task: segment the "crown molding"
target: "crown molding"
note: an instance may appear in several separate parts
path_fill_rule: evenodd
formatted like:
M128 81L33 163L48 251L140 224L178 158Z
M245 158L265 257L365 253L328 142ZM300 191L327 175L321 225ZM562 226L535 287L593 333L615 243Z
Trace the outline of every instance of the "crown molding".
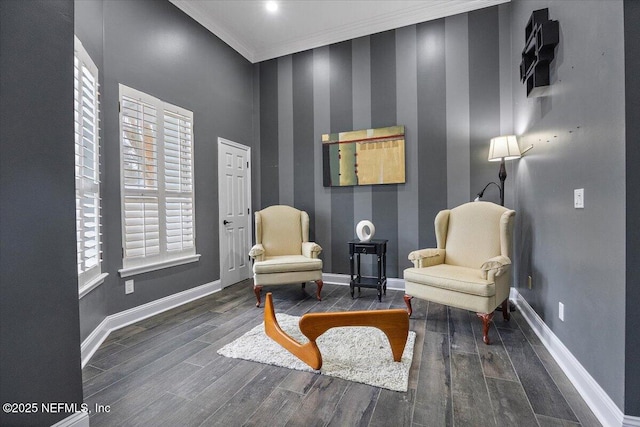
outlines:
M230 46L248 60L253 63L259 62L331 44L393 29L493 6L512 1L508 0L433 0L411 7L407 7L394 13L389 13L355 21L351 23L327 28L321 31L312 32L306 36L284 41L275 46L270 46L263 48L252 46L227 30L224 26L213 17L207 14L197 1L183 0L169 0L174 4Z
M424 2L424 4L401 10L391 14L380 15L367 19L359 20L347 25L332 27L327 31L317 32L296 40L292 40L273 47L255 51L253 55L255 62L258 62L298 52L394 29L419 23L429 21L478 9L509 2L511 0L478 0L462 1L440 0Z

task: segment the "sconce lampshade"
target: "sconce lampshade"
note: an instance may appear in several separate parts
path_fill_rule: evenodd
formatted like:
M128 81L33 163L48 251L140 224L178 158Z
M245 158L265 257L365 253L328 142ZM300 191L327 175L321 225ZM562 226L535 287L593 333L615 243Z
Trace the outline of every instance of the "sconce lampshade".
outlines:
M516 159L521 157L521 153L515 135L510 135L506 136L499 136L491 139L488 160L491 161L496 161Z

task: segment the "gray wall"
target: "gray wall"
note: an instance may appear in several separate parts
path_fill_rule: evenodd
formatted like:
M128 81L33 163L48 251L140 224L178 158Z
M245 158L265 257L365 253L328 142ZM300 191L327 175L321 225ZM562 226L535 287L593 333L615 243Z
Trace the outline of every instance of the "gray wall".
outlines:
M138 0L132 2L91 0L78 2L75 17L77 34L100 69L102 121L101 125L104 258L103 270L110 274L103 284L80 301L82 339L86 338L106 315L118 312L219 279L217 148L217 137L223 137L249 146L253 145L253 66L240 55L169 2ZM120 170L118 110L118 86L119 82L194 112L194 131L196 234L196 252L201 255L199 262L134 276L135 292L129 295L124 294L124 281L117 272L122 266L121 251Z
M376 238L388 239L387 271L389 277L402 277L402 270L410 265L407 256L411 250L435 245L433 222L438 211L470 200L489 181L497 179L498 165L486 161L490 137L498 135L501 129L500 54L499 31L508 17L499 6L389 31L259 63L261 175L262 184L258 209L274 204L290 204L311 214L311 237L323 247L324 272L349 274L349 266L347 241L355 237L355 226L361 219L370 219L376 227ZM322 186L321 134L390 125L405 124L406 140L406 184L326 188ZM499 201L497 192L487 190L488 200Z
M625 210L625 114L623 1L514 1L512 5L512 45L513 111L514 129L523 147L534 144L534 149L517 162L514 175L516 189L515 286L544 321L620 408L624 408L625 366L625 220L629 217ZM517 72L524 41L524 29L532 10L549 7L550 18L560 21L560 41L552 67L550 96L526 99L525 87L519 81ZM585 209L573 209L573 191L577 188L585 188ZM565 304L565 322L558 320L558 302ZM533 285L530 291L526 286L527 275L533 275Z
M73 83L73 1L0 1L0 201L0 402L34 402L38 404L52 402L82 403L78 302L75 244L74 142ZM74 413L45 414L39 405L35 414L10 414L0 411L0 426L49 426Z
M640 288L639 284L640 270L640 229L637 222L640 217L640 199L636 190L640 184L640 146L638 142L640 138L640 80L636 77L640 75L640 26L640 3L634 0L624 0L625 53L626 119L626 280L626 299L625 370L625 397L624 414L640 417L640 365L638 361L638 349L640 349Z

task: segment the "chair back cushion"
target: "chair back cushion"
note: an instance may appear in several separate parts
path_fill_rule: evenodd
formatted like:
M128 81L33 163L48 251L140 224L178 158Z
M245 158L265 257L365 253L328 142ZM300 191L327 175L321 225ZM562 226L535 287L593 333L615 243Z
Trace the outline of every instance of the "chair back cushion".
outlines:
M304 212L288 206L280 205L274 205L259 211L255 212L256 230L256 243L261 243L265 250L265 256L301 255L302 251L302 242L307 240L309 235L303 237L302 217Z
M510 257L510 248L512 219L515 212L493 203L487 202L471 202L459 206L449 211L445 248L446 252L445 263L447 264L479 269L485 261L495 256L502 255Z

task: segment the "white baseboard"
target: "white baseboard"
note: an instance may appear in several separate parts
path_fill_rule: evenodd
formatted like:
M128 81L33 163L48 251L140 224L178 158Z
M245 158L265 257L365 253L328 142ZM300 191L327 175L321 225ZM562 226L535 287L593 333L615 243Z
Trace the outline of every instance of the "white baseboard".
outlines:
M340 285L346 285L348 286L350 281L350 277L348 275L340 274L327 273L323 273L322 278L324 283Z
M344 274L323 273L323 282L331 284L344 285L349 286L350 282L350 275ZM405 287L404 283L404 279L394 278L387 278L387 289L400 290L404 291Z
M221 284L220 279L216 281L177 293L106 317L92 332L82 343L81 348L82 368L86 365L96 351L112 331L116 330L131 324L147 318L221 290Z
M640 417L625 415L623 421L623 427L640 427Z
M76 413L56 423L51 427L90 427L89 420L89 416L87 412L76 412Z
M626 416L623 413L607 394L538 315L519 292L515 288L511 288L511 298L515 303L522 315L540 339L598 419L605 426L640 427L640 417Z

